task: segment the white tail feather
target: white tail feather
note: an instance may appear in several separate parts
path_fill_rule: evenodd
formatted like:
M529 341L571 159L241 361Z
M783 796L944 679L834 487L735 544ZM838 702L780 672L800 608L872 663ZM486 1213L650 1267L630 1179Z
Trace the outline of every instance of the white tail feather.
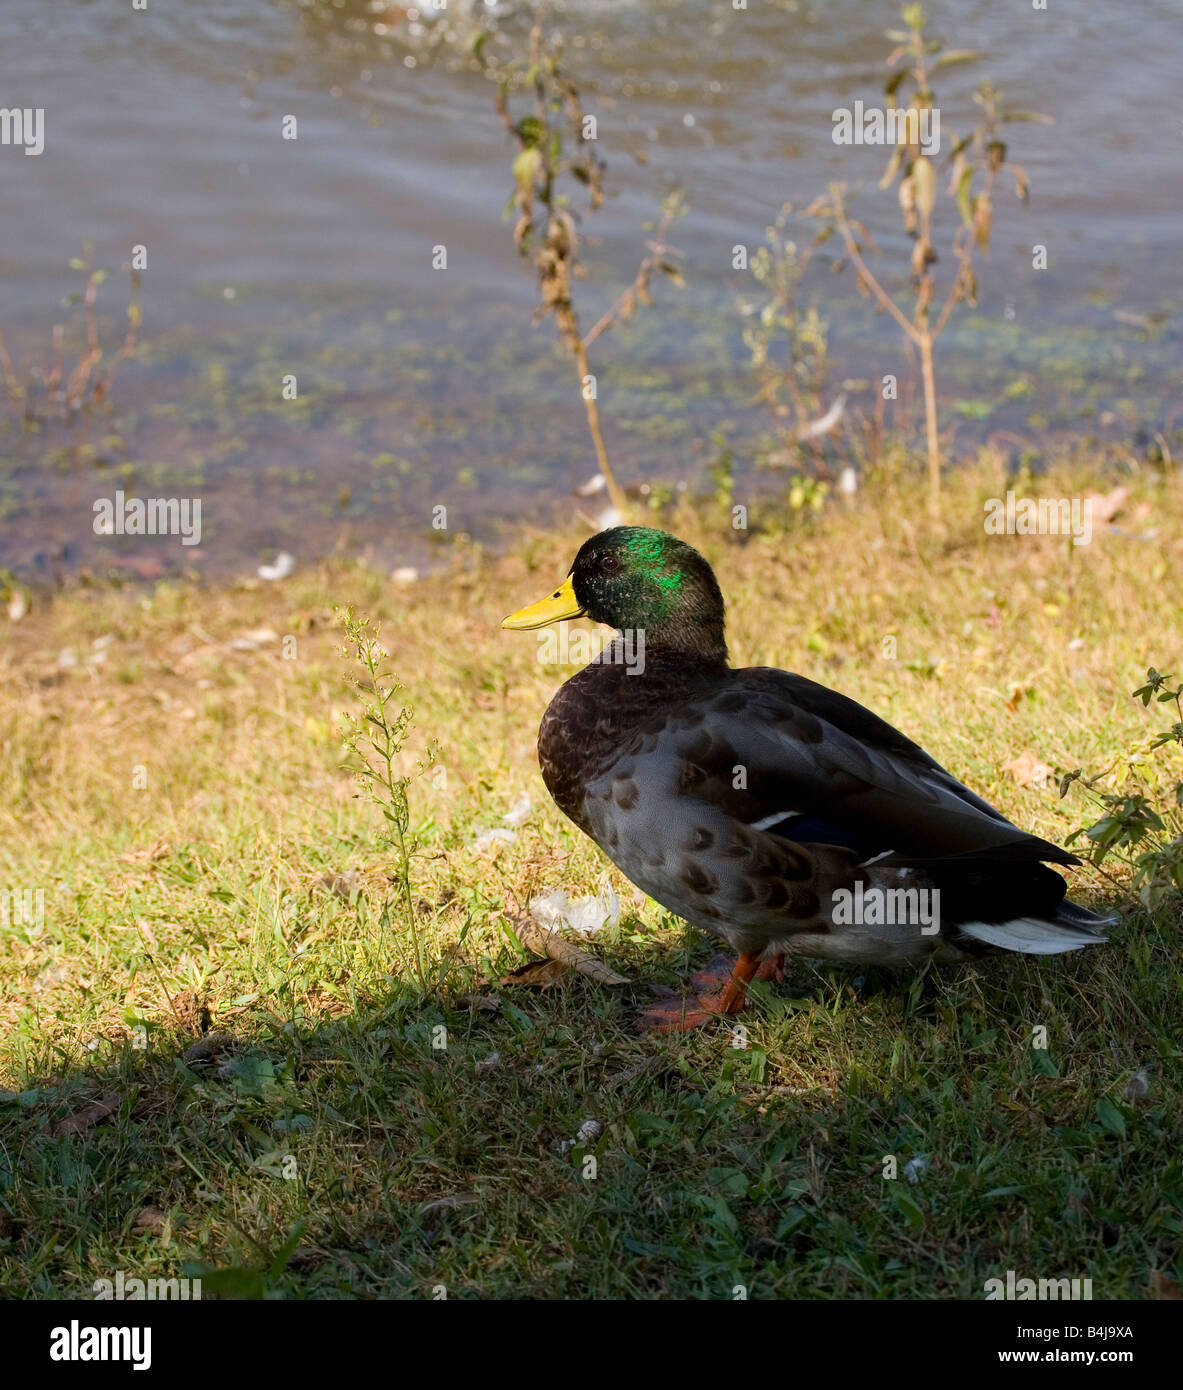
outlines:
M970 922L961 924L958 930L965 935L1004 949L1028 954L1047 955L1062 953L1102 943L1107 939L1104 934L1072 925L1059 925L1049 921L1031 918L1018 918L1007 922L993 923Z

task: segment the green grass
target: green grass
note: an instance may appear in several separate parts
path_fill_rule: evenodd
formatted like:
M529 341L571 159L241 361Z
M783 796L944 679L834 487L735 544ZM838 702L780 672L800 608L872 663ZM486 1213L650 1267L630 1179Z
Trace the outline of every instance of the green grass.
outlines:
M350 563L303 570L282 585L78 589L41 602L3 633L0 885L45 891L45 920L0 932L0 1296L88 1297L94 1279L204 1273L206 1292L294 1297L627 1297L815 1297L980 1298L990 1276L1091 1277L1095 1298L1147 1297L1155 1270L1183 1278L1183 1124L1180 1097L1178 901L1149 914L1127 895L1123 870L1073 872L1075 897L1123 913L1110 947L1052 959L1001 957L917 977L800 963L784 985L759 988L742 1047L723 1023L680 1039L636 1035L631 1008L703 961L717 945L636 893L547 800L532 748L539 715L564 672L538 664L535 636L499 632L498 619L562 577L580 536L524 536L514 554L493 560L457 541L445 569L406 588ZM1136 778L1166 803L1182 773L1169 748L1134 768L1122 758L1169 720L1128 697L1150 665L1178 671L1183 498L1179 483L1139 473L1123 528L1076 550L1058 538L985 537L981 499L1006 489L987 469L951 481L943 532L925 530L911 483L890 479L816 520L753 514L753 534L737 538L723 512L682 510L665 521L709 554L728 599L733 661L785 665L844 690L887 716L1026 828L1059 841L1097 815L1080 792L1018 786L1004 766L1028 748L1060 773L1115 765L1108 787ZM378 622L416 715L398 770L409 775L434 740L441 769L411 782L412 891L431 989L419 990L399 871L376 810L341 764L342 711L359 708L336 608L348 603ZM498 983L524 960L505 921L545 888L592 892L607 880L621 893L623 916L588 948L633 982L610 988L574 973L548 991ZM510 845L473 848L525 790L534 808ZM499 1013L471 1010L461 1000L472 990L501 997ZM1046 495L1073 495L1087 478L1048 480ZM231 643L262 627L276 635L245 651ZM601 1127L588 1146L567 1144L589 1118ZM902 1172L920 1154L929 1165L914 1184ZM1126 1090L1144 1069L1148 1094Z

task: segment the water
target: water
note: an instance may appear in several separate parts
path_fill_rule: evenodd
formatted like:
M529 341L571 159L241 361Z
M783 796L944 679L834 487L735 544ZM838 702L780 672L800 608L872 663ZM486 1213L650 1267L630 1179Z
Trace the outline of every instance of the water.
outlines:
M0 437L0 565L45 578L122 558L135 569L245 570L287 548L302 562L331 549L368 550L385 564L430 561L432 507L447 507L449 530L495 541L501 525L540 520L595 468L569 363L554 352L551 325L531 326L534 289L503 224L512 148L492 108L492 86L465 53L459 0L439 19L415 24L398 4L228 1L133 10L86 0L9 0L0 10L1 106L45 108L46 149L38 158L2 147L5 233L0 270L0 328L20 360L47 356L50 330L79 277L65 267L87 237L112 276L99 290L107 342L115 342L128 295L118 266L145 244L143 358L122 368L109 412L29 432L9 410ZM701 480L721 425L747 478L764 421L752 398L738 306L752 286L729 268L734 244L755 247L783 201L804 206L834 178L864 186L857 205L894 269L905 252L892 197L876 190L884 152L833 144L832 109L877 98L895 4L761 0L742 12L715 0L556 5L571 70L597 117L611 196L591 224L590 279L579 286L585 328L629 281L663 190L680 184L691 208L676 230L687 287L657 286L658 306L592 349L610 449L624 479ZM1015 0L948 0L928 5L932 32L988 57L938 76L944 128L964 126L974 84L987 73L1014 106L1050 113L1057 124L1008 126L1012 154L1032 179L1029 207L1000 194L991 256L980 265L981 306L956 316L937 359L947 423L958 422L958 448L999 429L1033 443L1067 431L1135 438L1173 427L1178 406L1179 131L1174 102L1182 23L1176 0L1143 0L1122 7L1058 0L1044 13ZM820 273L810 286L829 322L835 388L848 379L853 409L871 409L871 378L910 371L896 329L856 296L851 279ZM92 503L116 490L203 498L203 545L182 549L175 539L96 538ZM523 23L503 5L489 19L512 36ZM1033 244L1048 246L1049 269L1031 270ZM431 271L434 245L447 245L448 270ZM281 399L284 375L297 377L299 402ZM287 114L298 117L298 140L279 137Z

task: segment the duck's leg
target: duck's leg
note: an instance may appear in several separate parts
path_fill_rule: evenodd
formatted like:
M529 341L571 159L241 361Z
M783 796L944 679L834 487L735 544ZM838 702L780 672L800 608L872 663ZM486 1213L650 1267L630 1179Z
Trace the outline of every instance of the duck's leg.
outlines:
M694 984L700 988L700 993L685 998L675 997L658 1000L641 1010L638 1025L642 1031L677 1032L686 1031L702 1025L718 1014L736 1014L742 1010L746 1001L747 986L753 977L773 978L778 957L761 965L761 951L741 954L725 975L713 968L718 962L726 966L726 958L716 958L707 969L694 977ZM712 989L706 986L721 982L721 988Z
M783 952L761 961L756 973L755 978L765 981L783 982L785 978L785 956Z
M697 994L716 994L722 991L732 976L735 964L731 958L724 954L716 954L703 970L694 974L689 981ZM785 977L784 965L785 955L781 953L776 955L762 958L755 972L754 978L764 981L782 982Z

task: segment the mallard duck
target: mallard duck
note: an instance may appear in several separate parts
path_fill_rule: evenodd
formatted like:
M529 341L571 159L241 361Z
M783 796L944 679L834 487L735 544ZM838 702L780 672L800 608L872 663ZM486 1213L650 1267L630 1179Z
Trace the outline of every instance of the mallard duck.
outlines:
M712 568L694 548L661 530L617 525L584 542L565 581L550 595L504 619L503 628L523 630L583 616L618 629L617 639L559 689L542 718L537 747L544 782L558 807L644 892L678 916L726 940L739 956L734 965L697 977L697 997L662 999L642 1012L642 1027L678 1031L742 1009L751 978L782 978L785 954L884 967L941 964L999 948L1043 956L1104 942L1106 920L1066 899L1066 881L1046 864L1077 865L1075 855L1021 829L947 772L918 745L856 701L801 676L772 668L731 669L725 641L724 602Z

